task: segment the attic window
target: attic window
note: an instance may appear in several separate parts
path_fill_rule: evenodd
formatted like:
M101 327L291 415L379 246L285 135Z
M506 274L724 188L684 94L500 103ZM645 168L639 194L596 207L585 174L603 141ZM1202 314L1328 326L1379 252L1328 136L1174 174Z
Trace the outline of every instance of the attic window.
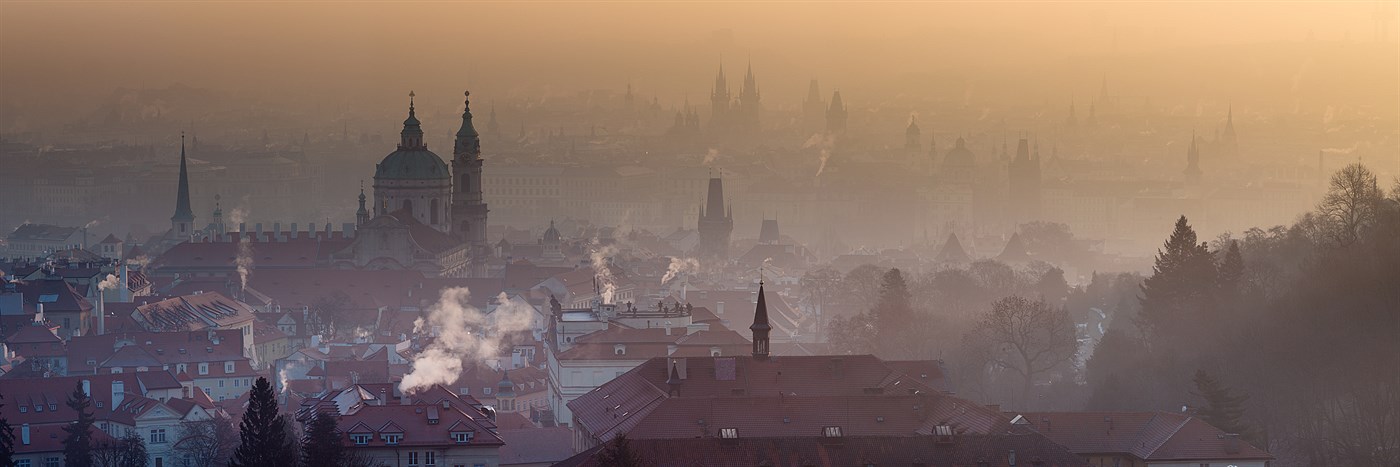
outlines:
M454 442L459 443L467 443L473 440L474 436L474 432L468 431L466 432L453 432L452 435Z
M720 437L723 439L737 439L737 428L720 428Z
M842 437L842 431L840 426L825 426L822 433L824 437L831 438Z
M615 347L615 355L626 355L626 346L623 344L616 344Z
M350 437L352 441L355 445L367 445L372 438L372 434L351 434Z
M400 443L402 439L403 435L401 434L382 434L381 437L383 441L387 444L392 445L396 445Z

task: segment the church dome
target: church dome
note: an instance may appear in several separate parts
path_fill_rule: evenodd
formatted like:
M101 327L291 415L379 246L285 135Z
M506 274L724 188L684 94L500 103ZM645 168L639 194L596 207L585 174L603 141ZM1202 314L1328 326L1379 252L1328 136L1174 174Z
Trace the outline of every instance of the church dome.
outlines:
M561 238L560 232L556 228L553 220L552 219L549 228L544 232L543 237L543 241L546 243L556 244L560 242Z
M949 151L946 155L943 163L944 167L971 167L975 166L975 155L966 147L966 143L964 139L960 137L956 140L954 148Z
M446 163L436 154L428 150L423 141L423 133L420 122L417 118L413 102L414 93L410 92L410 100L409 113L401 133L401 141L396 150L385 157L376 167L375 180L437 180L450 178L450 172Z
M401 148L386 156L376 167L375 179L433 180L450 178L450 172L448 166L439 156L425 148Z

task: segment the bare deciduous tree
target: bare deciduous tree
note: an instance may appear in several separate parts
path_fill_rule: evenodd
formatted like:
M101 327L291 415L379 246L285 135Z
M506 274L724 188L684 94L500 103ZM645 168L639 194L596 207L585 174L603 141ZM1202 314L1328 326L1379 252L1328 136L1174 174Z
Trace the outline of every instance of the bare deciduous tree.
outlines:
M1342 169L1332 176L1329 189L1317 209L1327 225L1327 235L1339 246L1348 246L1356 242L1363 229L1375 222L1384 194L1379 187L1376 176L1362 164L1354 163Z
M1023 383L1023 401L1028 400L1033 385L1037 378L1053 370L1066 367L1077 353L1077 329L1064 308L1052 306L1041 300L1033 301L1017 296L998 299L972 332L977 334L976 339L992 346L989 363L1011 370L1021 376Z
M188 460L190 466L210 467L226 465L229 458L239 442L239 434L232 421L222 416L205 420L187 421L181 422L179 437L173 448L179 457Z

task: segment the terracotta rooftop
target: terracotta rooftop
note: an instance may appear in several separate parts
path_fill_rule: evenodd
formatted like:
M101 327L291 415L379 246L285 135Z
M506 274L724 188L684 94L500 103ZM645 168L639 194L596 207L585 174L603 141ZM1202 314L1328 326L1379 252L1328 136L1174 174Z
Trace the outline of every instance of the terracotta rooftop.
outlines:
M1114 453L1129 454L1137 458L1149 461L1247 460L1273 459L1270 454L1234 437L1227 437L1224 432L1200 419L1186 414L1162 412L1031 412L1020 414L1030 426L1047 437L1079 454L1105 454Z

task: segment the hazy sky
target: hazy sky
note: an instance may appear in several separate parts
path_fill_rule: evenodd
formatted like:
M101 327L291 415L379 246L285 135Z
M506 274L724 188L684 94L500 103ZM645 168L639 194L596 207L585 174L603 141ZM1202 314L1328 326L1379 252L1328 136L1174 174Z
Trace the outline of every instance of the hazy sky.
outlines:
M104 97L117 87L162 87L176 82L268 99L313 98L330 104L340 99L398 100L408 88L433 98L458 94L463 87L483 88L497 95L527 95L634 84L643 95L702 100L721 56L737 82L744 60L751 56L770 104L794 104L805 94L807 79L821 78L824 89L878 90L885 81L938 73L987 74L1031 84L1042 69L1081 89L1054 89L1051 94L1096 90L1103 74L1131 82L1133 71L1085 65L1079 77L1064 73L1077 65L1167 53L1208 55L1214 46L1303 41L1373 43L1377 18L1392 18L1389 48L1394 48L1397 9L1388 4L1359 2L1111 3L768 3L511 3L143 2L2 2L0 8L0 108L49 106L88 110L80 101Z

